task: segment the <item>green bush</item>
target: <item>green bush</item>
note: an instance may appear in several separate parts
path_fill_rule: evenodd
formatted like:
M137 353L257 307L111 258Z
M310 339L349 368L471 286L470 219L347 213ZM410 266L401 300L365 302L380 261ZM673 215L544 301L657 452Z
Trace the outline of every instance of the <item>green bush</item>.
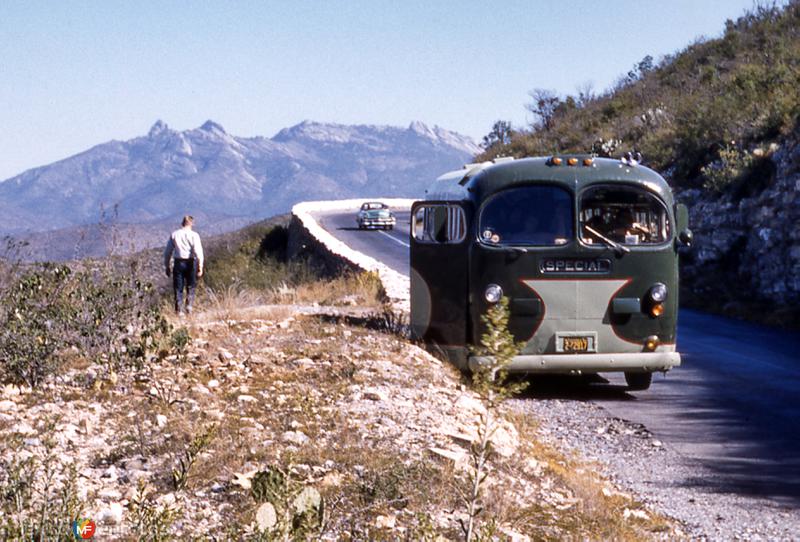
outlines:
M70 351L92 360L104 362L110 372L128 366L140 366L159 342L158 337L169 334L170 330L159 309L159 299L152 285L109 268L74 272L69 266L45 263L20 270L0 294L0 380L38 387L48 376L57 374Z
M738 149L732 145L728 145L719 152L719 160L702 168L702 173L705 180L703 185L707 190L717 192L722 192L730 185L748 174L753 163L753 156L746 151Z

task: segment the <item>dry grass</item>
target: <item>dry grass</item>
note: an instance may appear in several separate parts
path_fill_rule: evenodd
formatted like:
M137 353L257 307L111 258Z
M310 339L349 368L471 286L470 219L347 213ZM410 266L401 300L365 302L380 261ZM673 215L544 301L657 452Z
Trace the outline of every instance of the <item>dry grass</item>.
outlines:
M671 533L672 527L669 520L645 508L631 496L616 489L611 483L600 476L594 467L573 456L569 456L538 438L536 422L524 414L507 414L518 430L524 444L523 457L530 457L541 463L545 472L554 477L561 487L555 491L562 495L561 514L538 503L532 503L519 512L515 522L520 529L534 539L547 540L564 540L566 534L568 539L581 540L602 540L635 541L645 540ZM646 512L647 520L633 516L625 519L625 510Z

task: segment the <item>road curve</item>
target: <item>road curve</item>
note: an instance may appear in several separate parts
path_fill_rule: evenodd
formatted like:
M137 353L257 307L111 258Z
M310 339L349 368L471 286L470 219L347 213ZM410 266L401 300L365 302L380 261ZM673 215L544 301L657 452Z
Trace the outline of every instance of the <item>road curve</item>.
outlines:
M592 383L570 379L534 379L528 396L594 401L615 417L644 425L658 438L676 449L686 462L699 467L691 478L675 480L676 484L693 487L711 493L729 493L763 499L789 510L800 509L800 337L796 334L682 309L678 327L678 349L683 355L683 365L664 375L656 373L651 390L628 394L621 375L610 373ZM355 210L351 213L331 213L315 215L322 226L349 246L374 258L403 274L409 274L408 244L409 216L408 211L398 213L398 225L392 232L360 231L355 228Z

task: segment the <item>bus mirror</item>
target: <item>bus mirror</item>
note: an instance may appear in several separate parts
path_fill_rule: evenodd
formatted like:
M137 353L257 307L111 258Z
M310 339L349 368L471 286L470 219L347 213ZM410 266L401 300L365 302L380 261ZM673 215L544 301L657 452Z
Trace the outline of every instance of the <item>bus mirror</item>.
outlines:
M680 233L688 229L689 225L689 220L688 209L685 204L680 203L675 205L676 231Z
M693 235L692 231L688 228L687 228L680 231L678 238L681 244L688 247L692 245L693 239Z
M676 229L678 233L678 241L685 246L691 246L693 239L693 234L689 227L689 218L688 209L685 204L680 203L675 205L675 211Z

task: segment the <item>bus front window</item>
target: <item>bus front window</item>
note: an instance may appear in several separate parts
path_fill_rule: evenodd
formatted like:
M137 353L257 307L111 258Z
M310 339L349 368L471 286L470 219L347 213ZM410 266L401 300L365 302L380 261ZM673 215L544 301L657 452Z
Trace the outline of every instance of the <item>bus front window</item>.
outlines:
M588 189L581 197L580 219L581 225L581 240L587 244L596 244L610 241L626 245L649 244L661 244L669 238L670 230L668 214L665 206L656 196L644 190L631 187L603 187Z
M567 244L574 237L572 197L567 190L555 186L545 185L535 185L505 190L491 197L481 212L479 227L479 233L482 241L492 245L554 246Z

